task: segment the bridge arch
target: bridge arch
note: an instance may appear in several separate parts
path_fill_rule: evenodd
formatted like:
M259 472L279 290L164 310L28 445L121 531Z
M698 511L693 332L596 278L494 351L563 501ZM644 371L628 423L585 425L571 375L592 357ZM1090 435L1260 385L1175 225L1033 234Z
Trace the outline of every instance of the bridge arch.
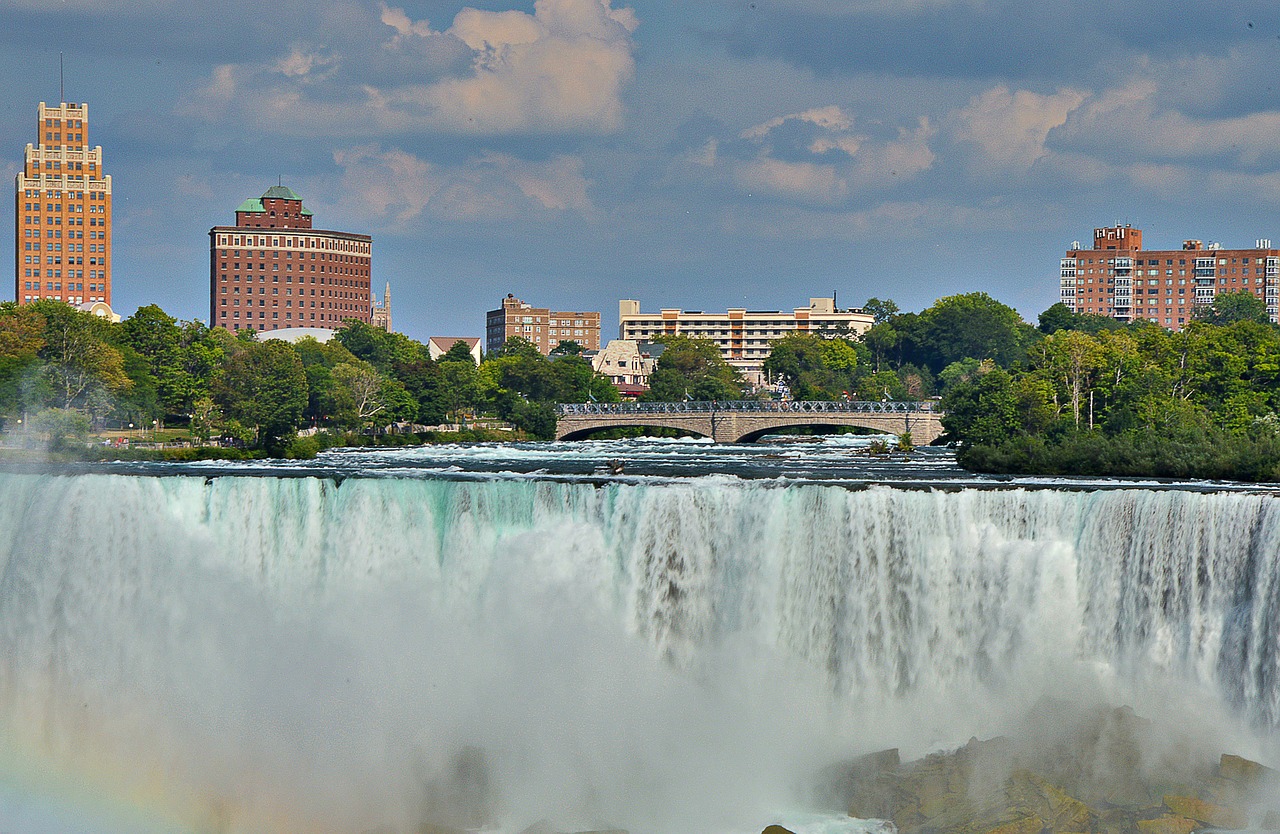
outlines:
M903 433L879 424L869 424L864 425L851 418L847 418L843 421L827 423L810 420L799 420L792 425L780 424L749 431L741 436L734 442L741 443L756 443L764 436L778 433L783 430L797 428L824 429L826 434L836 434L838 429L852 427L866 429L878 434L897 436Z
M658 420L649 420L644 422L611 423L603 425L596 425L567 431L562 434L558 433L557 440L573 441L589 439L599 433L620 428L667 429L698 437L710 437L710 435L689 426L662 422Z

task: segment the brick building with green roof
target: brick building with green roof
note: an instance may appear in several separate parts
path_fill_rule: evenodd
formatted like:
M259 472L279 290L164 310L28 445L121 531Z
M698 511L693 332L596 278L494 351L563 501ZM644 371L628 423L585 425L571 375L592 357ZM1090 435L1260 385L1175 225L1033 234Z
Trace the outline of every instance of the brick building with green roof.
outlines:
M313 213L304 207L302 198L283 184L269 188L260 198L247 199L235 210L235 225L210 229L211 271L211 325L234 330L268 331L301 327L338 328L348 320L371 322L374 303L371 287L372 238L368 235L313 229Z

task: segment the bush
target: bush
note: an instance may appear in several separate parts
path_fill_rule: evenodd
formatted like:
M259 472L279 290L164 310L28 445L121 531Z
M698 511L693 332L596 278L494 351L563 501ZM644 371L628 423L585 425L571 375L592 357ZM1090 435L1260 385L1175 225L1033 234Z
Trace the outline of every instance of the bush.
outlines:
M88 418L80 412L72 409L49 408L36 413L30 420L31 429L40 434L51 451L63 451L75 448L83 448L87 441L90 425Z

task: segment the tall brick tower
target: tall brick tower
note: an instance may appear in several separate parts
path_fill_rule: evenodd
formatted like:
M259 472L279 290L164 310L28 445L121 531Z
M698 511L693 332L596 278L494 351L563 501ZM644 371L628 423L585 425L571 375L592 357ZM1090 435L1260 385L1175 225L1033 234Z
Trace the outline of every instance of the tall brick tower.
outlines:
M112 304L112 180L103 170L101 147L88 146L88 104L65 103L53 107L39 102L37 143L26 145L23 171L16 176L15 203L15 298L21 305L44 297L79 305L101 302Z

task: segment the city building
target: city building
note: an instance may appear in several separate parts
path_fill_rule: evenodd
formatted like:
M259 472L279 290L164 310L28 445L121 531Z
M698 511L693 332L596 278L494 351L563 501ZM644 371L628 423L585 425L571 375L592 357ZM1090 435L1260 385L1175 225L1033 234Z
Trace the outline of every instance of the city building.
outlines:
M210 325L235 330L270 331L289 328L339 328L347 319L370 323L373 307L371 288L372 239L369 235L314 229L312 215L296 192L281 185L269 188L261 198L248 199L235 210L235 226L220 226L210 229Z
M41 299L55 299L75 305L103 303L110 305L112 297L112 180L103 170L102 148L88 146L88 104L65 103L52 107L41 101L38 106L37 143L26 145L23 170L16 176L15 205L15 298L20 305Z
M834 298L811 298L809 306L788 311L758 311L734 308L714 313L663 308L659 313L641 313L639 300L623 300L619 302L619 337L625 340L646 341L662 335L681 335L715 342L726 362L739 369L750 383L763 383L763 363L770 353L772 343L792 333L809 333L826 337L860 335L874 324L873 316L858 309L837 309Z
M385 286L383 301L380 305L375 296L371 296L371 315L370 322L371 326L392 333L391 306L391 295L389 281Z
M477 337L431 337L427 343L429 357L433 360L437 360L446 353L458 342L464 343L467 347L469 353L478 366L481 361L481 339Z
M1259 239L1252 248L1224 248L1220 243L1185 240L1179 250L1144 250L1142 231L1127 224L1095 229L1091 249L1075 241L1060 262L1060 301L1076 313L1102 315L1126 322L1144 318L1176 331L1191 321L1197 307L1211 305L1217 293L1248 291L1264 301L1272 323L1277 321L1278 304L1277 287L1280 276L1280 249L1273 248L1269 239Z
M594 371L608 378L623 396L636 396L648 390L648 380L665 347L660 343L643 342L632 340L616 339L609 341L600 351L588 351L584 355L590 362Z
M508 293L499 308L486 313L486 352L496 352L510 338L519 337L531 342L546 356L561 341L575 341L586 350L597 350L600 346L600 312L573 312L553 311L546 308L535 308Z

